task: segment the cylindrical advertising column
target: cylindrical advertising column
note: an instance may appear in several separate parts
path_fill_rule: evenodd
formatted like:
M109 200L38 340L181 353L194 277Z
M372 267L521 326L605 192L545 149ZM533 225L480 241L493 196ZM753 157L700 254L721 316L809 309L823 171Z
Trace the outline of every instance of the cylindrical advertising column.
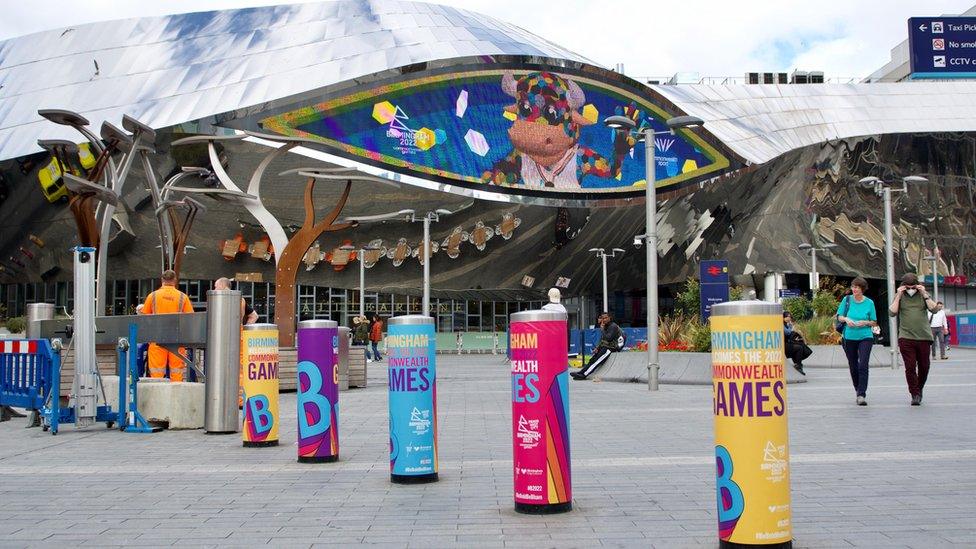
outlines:
M308 320L297 323L297 374L298 462L331 462L338 460L338 363L339 335L337 322L329 320Z
M242 345L244 414L243 431L243 443L244 447L274 446L278 444L279 436L279 422L278 333L277 326L273 324L252 324L244 326Z
M711 327L716 474L716 490L720 547L756 546L771 547L792 547L791 501L787 409L787 388L784 370L784 338L781 304L761 301L739 301L713 305L711 315Z
M510 341L512 396L512 418L515 510L522 513L543 514L564 512L572 509L569 416L567 314L562 312L538 310L513 313L510 318Z
M241 328L241 292L236 290L210 290L207 294L207 347L204 355L206 379L205 384L205 413L204 424L205 432L211 434L236 433L241 429L237 403L239 391Z
M434 321L432 317L421 315L408 315L390 318L386 345L388 362L391 481L395 483L415 483L432 482L438 480L435 354L436 350Z

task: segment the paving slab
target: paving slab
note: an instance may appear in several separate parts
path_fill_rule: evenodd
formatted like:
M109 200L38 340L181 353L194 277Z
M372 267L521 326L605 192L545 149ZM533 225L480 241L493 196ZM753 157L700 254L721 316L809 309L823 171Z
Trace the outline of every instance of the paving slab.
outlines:
M665 385L652 394L643 384L572 382L570 386L574 511L561 515L531 516L514 513L512 499L511 392L508 366L501 357L440 355L438 359L440 482L406 487L389 483L386 373L374 363L367 388L343 392L340 397L340 461L329 464L299 464L296 459L296 395L282 394L279 447L243 449L239 435L207 436L198 431L167 431L146 436L96 427L80 431L68 425L56 436L24 426L22 419L0 425L0 547L63 546L251 546L304 547L372 543L393 547L713 547L717 545L711 389L707 386ZM922 406L910 407L903 371L872 367L867 407L857 407L848 374L843 368L809 369L806 383L788 386L794 535L795 547L976 547L976 522L972 518L976 478L976 432L970 422L976 408L976 351L954 349L951 360L934 362Z

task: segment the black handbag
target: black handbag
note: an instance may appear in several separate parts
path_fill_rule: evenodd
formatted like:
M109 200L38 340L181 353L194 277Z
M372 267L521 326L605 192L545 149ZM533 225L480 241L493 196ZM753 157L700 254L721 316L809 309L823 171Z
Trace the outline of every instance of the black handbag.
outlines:
M844 308L842 313L836 316L847 316L850 306L849 296L845 296L843 299ZM836 321L834 326L836 331L843 335L846 322Z

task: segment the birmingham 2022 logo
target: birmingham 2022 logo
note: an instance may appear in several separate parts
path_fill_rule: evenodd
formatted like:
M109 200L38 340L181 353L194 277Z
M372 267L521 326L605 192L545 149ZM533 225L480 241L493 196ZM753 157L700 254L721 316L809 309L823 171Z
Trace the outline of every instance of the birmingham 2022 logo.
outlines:
M745 504L742 490L732 478L733 474L733 463L731 455L725 447L720 445L715 447L716 465L716 481L718 517L720 539L728 541L744 511Z

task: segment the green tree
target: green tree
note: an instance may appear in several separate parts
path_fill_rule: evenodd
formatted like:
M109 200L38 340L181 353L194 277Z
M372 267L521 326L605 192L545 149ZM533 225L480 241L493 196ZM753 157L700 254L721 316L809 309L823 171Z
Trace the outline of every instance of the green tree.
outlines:
M808 319L812 316L813 310L810 300L805 297L795 297L784 299L782 303L784 310L789 312L795 321L799 321Z
M839 303L837 299L833 293L829 291L824 291L822 290L817 292L811 303L815 316L832 316L836 313Z
M683 290L678 293L675 303L677 312L681 313L688 316L697 316L700 311L700 285L698 280L694 278L688 278L685 283Z

